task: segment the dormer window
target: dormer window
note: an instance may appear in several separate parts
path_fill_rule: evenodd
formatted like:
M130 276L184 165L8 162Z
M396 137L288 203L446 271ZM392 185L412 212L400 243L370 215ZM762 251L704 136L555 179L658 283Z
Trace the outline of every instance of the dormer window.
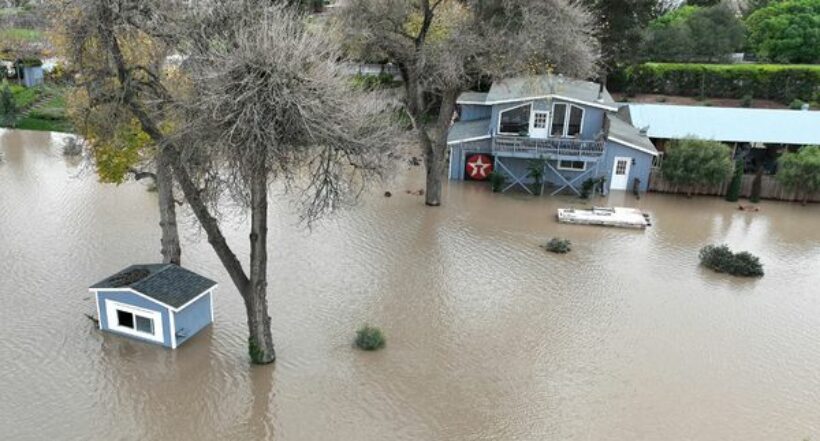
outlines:
M531 105L530 103L505 110L499 112L499 120L498 133L516 135L527 134L530 122L530 117Z
M562 103L555 103L553 106L553 115L551 127L551 136L556 137L576 137L580 135L582 127L584 112L582 107L574 105Z

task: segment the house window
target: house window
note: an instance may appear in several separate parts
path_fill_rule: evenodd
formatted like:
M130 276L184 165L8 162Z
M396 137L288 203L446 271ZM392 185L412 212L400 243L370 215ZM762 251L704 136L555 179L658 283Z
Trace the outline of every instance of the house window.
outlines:
M583 116L583 109L579 107L574 106L570 106L570 114L567 129L567 136L575 136L579 135L581 131L581 127Z
M625 175L626 173L627 161L623 160L617 162L616 167L615 174L618 175Z
M530 117L530 104L520 106L499 112L499 125L498 132L502 134L525 134L528 132Z
M163 341L163 334L161 324L162 317L160 312L136 307L130 305L109 300L106 300L106 311L108 315L108 325L110 329L120 332L144 338L161 342Z
M548 113L544 112L535 112L534 116L533 127L537 129L545 129L547 126Z
M577 137L581 132L583 122L584 110L582 107L560 103L553 104L553 118L551 128L551 136L558 137Z
M564 104L554 104L552 114L553 114L551 131L550 134L556 137L563 136L564 132L565 119L567 106Z
M584 171L586 168L586 162L582 161L560 160L558 163L558 169L565 170L580 171Z

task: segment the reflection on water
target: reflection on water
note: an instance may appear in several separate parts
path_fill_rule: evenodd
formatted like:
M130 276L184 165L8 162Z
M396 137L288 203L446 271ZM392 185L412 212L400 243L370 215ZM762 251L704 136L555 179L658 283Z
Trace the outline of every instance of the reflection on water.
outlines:
M762 203L759 213L743 213L719 199L678 197L652 194L638 201L627 195L612 195L608 203L638 206L652 213L655 226L644 232L555 224L555 208L576 202L567 198L496 195L479 185L450 183L441 208L423 208L421 198L403 192L423 185L421 170L411 170L385 186L396 195L385 199L380 192L308 232L301 228L286 202L277 199L271 207L271 310L279 358L275 366L250 368L245 350L244 312L241 301L201 233L187 216L184 226L184 264L221 282L215 301L216 323L175 352L100 333L83 314L96 312L86 286L128 264L158 260L159 234L155 195L140 184L102 185L59 155L59 134L0 131L0 168L0 367L0 438L12 440L274 439L279 440L661 440L795 440L820 439L820 206ZM740 280L702 270L697 264L697 249L717 241L761 255L767 275L759 280ZM388 348L376 354L351 350L353 331L364 321L382 326L388 337ZM537 246L554 235L572 239L575 250L566 256L547 254ZM246 231L240 223L226 228L239 254L247 255Z

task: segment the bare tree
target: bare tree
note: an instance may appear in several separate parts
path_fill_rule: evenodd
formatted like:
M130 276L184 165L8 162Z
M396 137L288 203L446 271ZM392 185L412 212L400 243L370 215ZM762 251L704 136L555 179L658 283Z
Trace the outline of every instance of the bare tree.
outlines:
M349 46L360 48L362 53L380 53L397 65L403 75L405 108L412 121L425 157L427 176L426 205L440 206L442 184L447 158L447 132L452 121L458 94L481 81L515 75L545 73L555 71L579 77L594 75L599 52L591 14L578 3L567 0L351 0L339 16L346 36L354 42Z
M387 101L354 91L339 64L338 45L323 33L311 31L301 14L263 1L240 0L176 9L161 0L62 0L76 12L64 21L64 34L71 37L75 62L92 44L105 52L105 64L85 70L106 69L116 73L117 102L139 121L140 127L167 157L181 191L245 303L249 333L249 353L254 363L269 363L276 360L267 305L267 240L268 188L271 179L284 180L287 189L302 203L302 217L308 222L355 198L371 178L381 174L393 134L388 118ZM185 58L177 87L171 90L141 66L129 65L123 37L140 35L175 48ZM226 199L250 210L250 259L247 273L227 241L218 221L221 205ZM170 114L173 128L163 128L161 117Z

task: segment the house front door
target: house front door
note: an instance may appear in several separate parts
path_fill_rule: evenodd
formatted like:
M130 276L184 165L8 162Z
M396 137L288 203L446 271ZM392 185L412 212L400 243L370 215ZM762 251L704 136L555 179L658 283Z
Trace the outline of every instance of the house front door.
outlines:
M613 190L627 190L629 174L632 159L628 157L615 157L614 159L610 189Z
M544 139L548 137L549 133L548 127L549 117L549 112L545 111L533 111L531 117L529 136L533 138L540 138Z

